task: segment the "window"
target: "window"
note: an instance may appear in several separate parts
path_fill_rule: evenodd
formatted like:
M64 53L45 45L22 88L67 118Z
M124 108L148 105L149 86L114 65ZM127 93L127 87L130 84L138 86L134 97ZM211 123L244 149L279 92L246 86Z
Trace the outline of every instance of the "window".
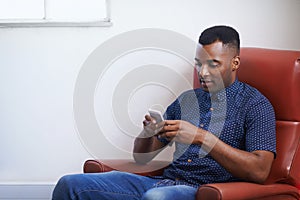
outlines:
M27 19L42 19L44 16L44 0L0 0L0 19L8 20Z
M69 26L111 26L110 17L110 4L109 0L0 0L0 26Z

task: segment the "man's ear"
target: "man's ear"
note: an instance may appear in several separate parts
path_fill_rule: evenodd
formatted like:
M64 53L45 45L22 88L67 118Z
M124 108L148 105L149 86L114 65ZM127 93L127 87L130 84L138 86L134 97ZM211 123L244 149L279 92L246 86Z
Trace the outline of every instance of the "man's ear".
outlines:
M240 57L239 56L235 56L232 60L232 71L235 71L239 68L240 64Z

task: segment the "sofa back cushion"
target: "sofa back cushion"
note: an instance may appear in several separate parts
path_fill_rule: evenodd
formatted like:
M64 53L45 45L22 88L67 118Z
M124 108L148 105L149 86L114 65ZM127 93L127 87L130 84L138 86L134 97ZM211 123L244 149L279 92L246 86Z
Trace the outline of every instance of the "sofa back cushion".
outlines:
M300 185L300 101L300 51L277 50L258 48L241 48L240 59L241 57L241 64L238 70L238 79L256 88L268 98L275 109L277 138L277 156L274 162L268 179L266 183L282 182L298 186ZM194 77L194 88L199 87L199 81L195 72Z
M266 183L282 182L294 185L300 185L300 142L300 51L275 50L255 48L241 48L241 65L238 74L239 80L245 82L261 91L270 101L275 109L277 138L277 156L274 162L268 179Z

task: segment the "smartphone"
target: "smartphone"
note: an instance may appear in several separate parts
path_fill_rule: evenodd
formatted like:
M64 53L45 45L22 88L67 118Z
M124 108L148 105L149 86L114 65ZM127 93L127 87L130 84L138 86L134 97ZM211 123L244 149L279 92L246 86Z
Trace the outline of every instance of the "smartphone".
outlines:
M164 119L161 112L157 110L149 109L148 111L151 117L155 119L156 123L159 123L163 121Z

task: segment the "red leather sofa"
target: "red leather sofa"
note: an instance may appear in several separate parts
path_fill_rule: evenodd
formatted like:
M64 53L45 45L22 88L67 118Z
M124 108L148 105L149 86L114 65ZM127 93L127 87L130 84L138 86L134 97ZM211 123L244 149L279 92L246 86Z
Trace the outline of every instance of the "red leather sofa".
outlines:
M277 146L277 156L274 162L269 176L267 180L264 184L258 184L245 182L225 183L208 184L200 186L195 199L201 200L244 200L248 199L265 200L293 200L300 199L300 102L300 51L277 50L258 48L241 48L241 65L238 71L238 79L255 87L263 93L271 102L274 107L276 116ZM132 160L87 160L84 164L84 172L88 173L103 172L115 169L127 171L135 173L139 170L139 174L146 175L154 175L161 174L164 168L168 163L165 161L153 161L145 165L138 165ZM194 80L194 87L199 87L199 83L196 77Z

